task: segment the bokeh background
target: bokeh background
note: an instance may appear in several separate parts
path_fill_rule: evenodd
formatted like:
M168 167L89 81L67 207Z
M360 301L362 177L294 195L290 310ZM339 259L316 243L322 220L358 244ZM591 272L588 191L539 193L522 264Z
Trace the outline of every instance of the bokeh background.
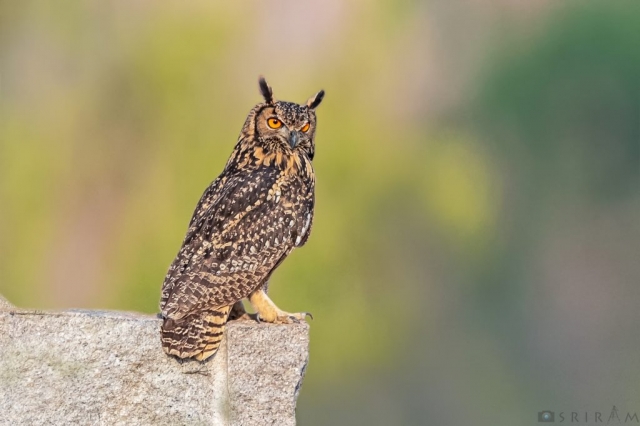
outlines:
M89 308L157 312L160 286L203 189L220 173L250 108L260 100L256 77L264 73L279 99L302 102L321 88L328 93L318 112L316 170L318 178L315 227L308 245L294 253L272 278L271 293L282 309L312 311L310 364L298 407L300 425L368 424L373 425L536 425L539 410L609 413L614 404L621 413L640 411L640 11L638 2L570 0L382 1L159 2L117 1L0 2L0 293L19 306L44 309Z

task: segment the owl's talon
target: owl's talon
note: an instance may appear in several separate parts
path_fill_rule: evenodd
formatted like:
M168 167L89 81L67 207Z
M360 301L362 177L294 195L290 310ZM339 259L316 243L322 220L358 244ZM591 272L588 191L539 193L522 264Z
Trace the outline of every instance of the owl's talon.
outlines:
M286 312L281 310L271 301L262 288L260 288L252 293L249 297L249 299L255 310L260 316L260 319L264 322L276 324L287 324L303 322L305 321L307 316L313 318L311 314L307 312L293 313Z
M281 315L277 316L273 322L275 324L290 324L299 322L297 318L292 315L288 314L283 314L285 315Z
M298 320L299 320L302 322L306 321L307 316L313 320L313 316L311 313L307 312L302 312L300 313L294 314Z
M288 324L304 322L307 316L311 316L309 313L305 312L298 313L294 313L280 312L276 317L272 323L279 324Z

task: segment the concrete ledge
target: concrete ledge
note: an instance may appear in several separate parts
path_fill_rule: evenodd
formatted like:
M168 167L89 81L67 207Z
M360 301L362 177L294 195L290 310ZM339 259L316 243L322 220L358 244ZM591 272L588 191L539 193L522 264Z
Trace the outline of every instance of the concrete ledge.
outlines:
M59 424L132 425L294 425L296 401L308 360L308 324L282 325L257 324L251 321L235 321L228 324L225 340L216 355L206 362L188 361L180 362L163 354L159 341L160 320L155 317L133 313L89 311L43 312L17 310L0 300L0 424L55 425Z

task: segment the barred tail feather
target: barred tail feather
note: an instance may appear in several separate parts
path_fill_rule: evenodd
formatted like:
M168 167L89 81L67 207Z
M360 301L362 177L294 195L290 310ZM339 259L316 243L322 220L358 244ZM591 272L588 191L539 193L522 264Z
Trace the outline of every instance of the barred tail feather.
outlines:
M161 328L161 337L163 350L170 355L174 355L180 358L193 358L202 361L215 354L223 338L224 328L228 318L231 306L227 306L216 310L197 312L176 320L169 318L165 318Z

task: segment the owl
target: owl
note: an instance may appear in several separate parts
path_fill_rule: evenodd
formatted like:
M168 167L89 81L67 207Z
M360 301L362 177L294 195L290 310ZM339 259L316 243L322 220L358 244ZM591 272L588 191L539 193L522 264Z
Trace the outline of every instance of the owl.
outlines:
M304 245L309 237L313 222L315 177L312 162L315 150L316 109L324 98L324 91L319 91L303 105L274 99L272 89L261 76L259 86L264 102L258 104L249 112L235 147L222 172L204 192L194 212L181 248L170 266L162 287L160 307L162 316L161 339L163 350L170 355L204 361L216 352L222 339L225 325L230 316L236 317L245 314L242 299L248 298L259 320L271 323L291 323L305 320L309 313L290 313L280 310L267 295L269 277L295 248Z

